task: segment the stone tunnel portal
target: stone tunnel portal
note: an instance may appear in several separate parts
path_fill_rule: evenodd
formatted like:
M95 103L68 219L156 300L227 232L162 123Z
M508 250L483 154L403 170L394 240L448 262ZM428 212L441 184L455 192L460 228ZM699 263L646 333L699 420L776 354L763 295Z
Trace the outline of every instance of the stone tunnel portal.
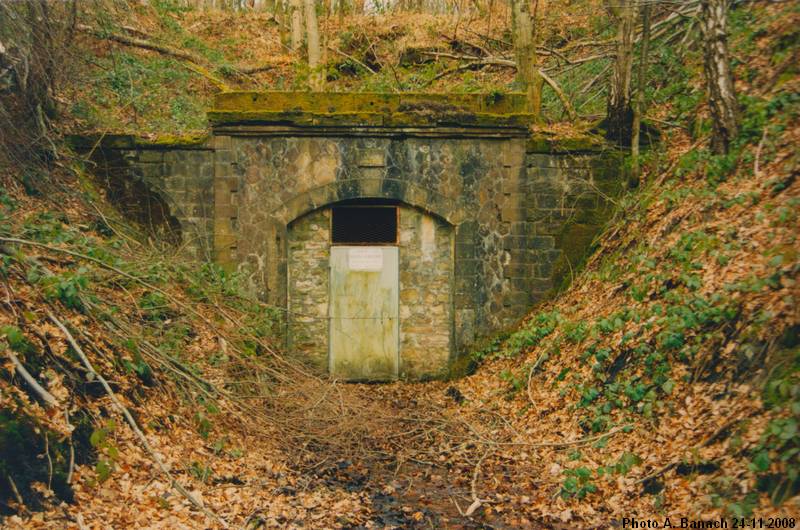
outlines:
M293 350L305 353L311 363L335 377L350 380L376 380L443 375L453 354L453 303L454 235L452 225L442 219L398 201L375 199L360 199L340 202L320 208L293 221L288 228L288 335Z
M164 202L180 227L181 246L197 259L210 259L240 275L254 297L288 310L286 341L298 355L304 355L323 373L347 379L423 379L452 373L480 339L516 322L537 302L568 279L610 214L610 200L624 188L618 154L585 137L562 142L531 134L527 100L523 94L353 94L268 92L220 93L208 115L212 127L208 136L154 141L127 137L82 138L106 182L141 183Z

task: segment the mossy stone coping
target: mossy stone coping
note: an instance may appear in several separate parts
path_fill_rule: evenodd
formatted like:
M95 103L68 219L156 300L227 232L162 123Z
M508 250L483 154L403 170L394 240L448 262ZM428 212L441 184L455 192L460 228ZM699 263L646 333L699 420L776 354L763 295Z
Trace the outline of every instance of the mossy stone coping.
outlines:
M214 125L249 123L270 123L300 126L318 126L417 127L450 126L473 127L527 127L533 120L524 94L516 93L464 94L376 93L248 92L226 92L217 95L212 109L208 111L209 121Z
M526 152L531 153L544 153L549 154L568 153L572 154L581 153L591 153L610 152L615 154L619 152L611 148L605 140L598 136L590 134L585 134L572 137L557 137L545 134L537 133L532 133L526 143Z
M208 141L211 137L207 131L182 134L163 134L153 137L147 137L130 134L80 134L68 135L66 139L70 146L80 152L91 150L101 147L105 149L141 149L146 150L185 149L189 150L198 149L209 149Z

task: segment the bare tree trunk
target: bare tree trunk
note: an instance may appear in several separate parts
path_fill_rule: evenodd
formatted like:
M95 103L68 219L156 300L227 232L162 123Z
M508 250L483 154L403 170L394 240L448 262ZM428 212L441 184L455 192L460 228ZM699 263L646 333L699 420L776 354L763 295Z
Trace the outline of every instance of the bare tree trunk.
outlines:
M531 61L532 67L534 71L534 90L529 94L529 98L532 102L531 106L538 122L540 120L541 110L541 101L544 82L545 81L541 71L536 65L536 47L542 40L541 36L542 30L546 25L543 21L548 7L548 0L534 0L534 11L532 17L533 38L532 43L533 53ZM548 84L552 87L557 86L552 78ZM571 111L570 105L564 105L569 115ZM571 119L575 118L570 114ZM558 96L558 89L556 91Z
M305 4L307 39L308 65L310 70L309 81L309 86L312 91L321 91L324 87L324 74L320 69L321 48L320 41L319 28L316 11L316 4L315 0L304 0Z
M731 143L738 133L738 105L735 92L727 42L727 6L725 0L701 0L701 26L705 42L704 63L710 110L713 124L712 149L717 154L727 153Z
M533 37L533 24L528 0L512 0L512 18L514 47L517 67L517 81L523 88L528 97L529 109L538 118L541 108L541 80L536 67L536 50Z
M290 4L291 14L291 49L295 51L301 47L303 39L303 7L302 0L291 0Z
M616 56L609 89L606 124L607 137L621 145L629 145L631 137L633 114L631 98L631 87L635 18L636 9L633 4L634 0L610 0L619 3L610 7L612 13L618 22L617 31Z
M288 3L286 0L274 0L274 9L273 14L277 23L281 43L284 44L290 42L290 30L291 20L289 16Z
M650 39L650 22L651 4L645 4L643 8L643 14L642 18L643 30L641 44L641 49L637 75L637 88L636 101L634 106L634 110L632 131L631 150L633 177L638 180L640 173L639 155L640 151L640 133L642 117L644 110L644 100L646 69L648 58Z

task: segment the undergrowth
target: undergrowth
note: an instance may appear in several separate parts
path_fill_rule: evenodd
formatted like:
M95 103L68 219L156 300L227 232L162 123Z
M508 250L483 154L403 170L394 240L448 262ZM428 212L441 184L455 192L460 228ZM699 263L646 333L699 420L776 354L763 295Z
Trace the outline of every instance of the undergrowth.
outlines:
M29 508L41 507L46 498L36 484L45 483L60 500L72 501L72 489L66 478L74 465L93 463L97 485L115 476L120 449L112 435L119 427L110 411L94 402L105 393L94 378L86 376L73 349L59 353L43 335L43 321L52 313L65 320L114 385L115 392L136 403L148 392L176 392L185 408L196 411L193 420L201 438L210 438L223 412L258 417L249 403L233 396L261 398L269 394L269 388L285 380L292 369L280 364L271 345L281 337L282 314L246 295L238 276L211 264L197 265L163 255L117 233L103 217L89 216L81 210L55 212L33 207L25 194L15 196L4 191L0 195L0 279L7 293L0 329L0 349L14 355L29 374L57 394L57 402L71 395L71 405L65 404L64 423L50 420L29 403L51 408L36 389L22 385L13 370L0 373L0 382L5 389L24 388L24 392L13 390L0 401L0 475L0 506L5 514L16 512L20 501ZM198 343L212 328L220 344L212 357L198 357ZM214 369L230 381L221 385L207 379Z
M682 395L689 387L721 388L715 399L749 399L737 396L739 384L759 390L763 406L754 398L755 409L726 424L712 437L701 441L691 454L644 482L645 493L652 495L655 508L664 502L665 473L674 468L680 475L711 474L706 490L713 505L729 516L752 516L763 495L776 508L800 493L800 419L797 321L785 308L796 307L796 300L790 293L799 273L796 233L798 200L794 191L793 160L786 152L800 116L800 100L794 90L748 91L740 94L741 131L726 155L716 155L704 146L711 129L698 91L687 89L696 82L698 55L691 52L679 57L664 49L651 66L647 98L671 109L666 121L684 127L690 148L655 146L642 158L647 177L641 190L620 199L615 216L598 242L600 253L590 261L577 286L602 296L569 294L525 319L521 326L473 355L477 361L499 363L495 373L506 387L507 398L526 401L519 414L543 405L527 398L540 387L551 388L563 399L583 432L602 441L624 426L658 430L680 412ZM602 491L603 476L625 474L642 465L641 457L627 452L616 460L593 468L581 465L564 469L560 497L583 500ZM755 17L748 9L737 9L731 14L736 54L756 53L752 43L763 36L775 17ZM729 439L728 453L745 460L747 478L720 473L720 461L705 461L697 456L701 446ZM771 63L785 61L787 40L776 39ZM742 61L736 70L754 83L764 76ZM585 299L596 306L595 312L569 306L569 301ZM770 418L747 433L753 417ZM747 261L747 274L736 272L743 259ZM747 480L749 487L734 487L735 481ZM747 223L763 227L755 235ZM749 220L731 219L730 211ZM773 167L768 178L763 168Z

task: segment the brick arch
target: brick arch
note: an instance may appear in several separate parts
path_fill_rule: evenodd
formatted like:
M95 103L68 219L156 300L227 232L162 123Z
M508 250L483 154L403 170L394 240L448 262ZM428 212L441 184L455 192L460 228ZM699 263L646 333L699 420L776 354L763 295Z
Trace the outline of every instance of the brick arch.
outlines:
M456 199L445 196L433 190L403 180L386 178L360 178L331 182L297 194L273 211L273 216L287 226L293 221L313 211L345 200L356 199L391 199L415 208L446 221L450 226L456 226L464 220L465 212L457 206Z

